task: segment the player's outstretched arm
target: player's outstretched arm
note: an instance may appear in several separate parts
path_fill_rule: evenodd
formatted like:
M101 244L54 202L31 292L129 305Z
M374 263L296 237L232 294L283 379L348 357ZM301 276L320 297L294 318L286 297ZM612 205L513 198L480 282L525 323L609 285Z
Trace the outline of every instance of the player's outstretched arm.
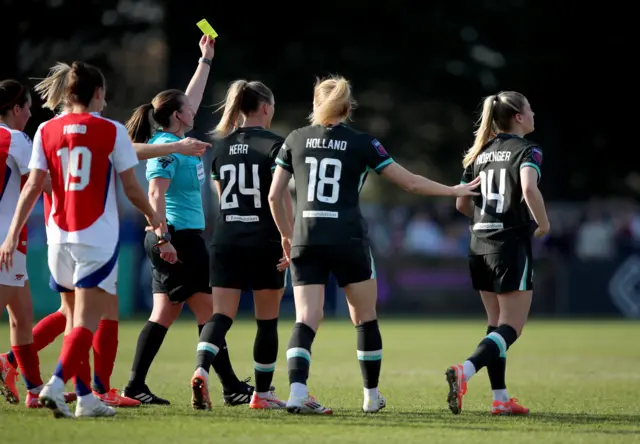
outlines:
M479 193L472 191L480 185L480 177L467 184L462 184L454 186L447 186L412 173L397 163L395 162L386 167L381 173L383 177L406 191L416 194L431 196L449 196L454 197L479 195Z
M543 197L537 185L539 177L539 173L534 168L528 167L520 168L520 174L523 196L528 207L534 219L538 226L533 236L539 237L543 236L550 231L550 225L546 211Z
M210 70L210 63L214 56L214 48L215 40L210 38L209 36L202 36L199 44L202 54L202 58L185 92L192 110L194 114L197 113L199 107L203 96Z
M161 144L134 143L133 145L139 160L144 160L166 156L172 154L177 153L189 156L194 156L198 157L203 155L206 149L211 147L210 143L205 142L192 138L188 137L177 142Z
M147 197L138 182L133 167L119 173L125 194L132 204L144 214L150 226L155 229L160 229L165 225L164 220L164 213L159 213L155 210L147 199Z
M28 179L25 184L20 194L16 210L13 217L7 236L0 250L0 269L11 269L13 255L18 245L19 239L19 235L44 188L44 182L48 172L38 169L32 169Z

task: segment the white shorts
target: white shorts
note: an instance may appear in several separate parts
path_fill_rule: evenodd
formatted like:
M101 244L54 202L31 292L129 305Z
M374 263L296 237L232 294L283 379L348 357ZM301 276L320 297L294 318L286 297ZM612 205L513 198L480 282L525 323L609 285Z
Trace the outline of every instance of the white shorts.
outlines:
M4 270L0 271L0 285L3 285L15 287L23 287L28 280L27 267L26 255L19 251L15 251L13 258L13 267L8 271Z
M51 275L50 286L53 291L60 292L70 292L77 288L100 288L111 294L116 294L118 265L118 247L112 248L106 248L66 243L68 244L52 244L48 246L48 262Z

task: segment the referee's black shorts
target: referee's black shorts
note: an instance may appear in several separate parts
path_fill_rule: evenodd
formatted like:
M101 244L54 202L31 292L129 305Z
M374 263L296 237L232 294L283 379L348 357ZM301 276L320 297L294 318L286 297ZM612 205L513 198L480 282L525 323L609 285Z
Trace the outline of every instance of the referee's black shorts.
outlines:
M148 232L145 237L144 245L145 251L151 262L152 276L152 285L153 293L166 293L173 303L182 303L196 293L212 293L209 284L209 257L202 230L187 229L175 231L173 227L169 225L169 231L171 235L171 243L176 250L179 261L174 264L170 264L162 259L158 250L155 246L157 239L155 232Z
M532 251L530 242L518 242L506 245L499 253L469 256L469 265L472 283L474 290L492 292L502 294L517 291L533 290L533 274Z
M276 290L284 288L285 273L277 271L277 266L283 254L280 242L275 243L255 246L214 245L211 250L210 265L210 281L211 287L227 288L245 290Z
M316 285L327 285L330 273L334 275L339 286L341 287L375 278L376 274L375 267L369 246L357 245L315 245L313 246L293 246L291 252L291 262L290 267L293 286Z

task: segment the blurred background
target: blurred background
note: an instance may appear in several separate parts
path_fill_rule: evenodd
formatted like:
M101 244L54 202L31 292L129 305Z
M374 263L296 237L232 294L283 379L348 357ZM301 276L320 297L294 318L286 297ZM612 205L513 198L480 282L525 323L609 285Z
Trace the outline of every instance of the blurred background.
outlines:
M156 93L169 88L185 88L197 65L200 33L195 22L206 17L219 34L209 82L192 136L205 140L220 116L213 113L232 79L263 80L275 93L277 107L272 129L283 136L304 124L311 107L315 77L338 73L351 79L359 105L352 125L377 137L395 159L413 171L449 184L458 183L462 170L460 157L473 140L473 125L482 97L503 90L517 90L527 96L536 114L536 132L529 136L544 149L542 189L551 219L551 234L535 243L536 268L533 316L548 317L602 316L640 318L640 208L638 204L640 151L621 142L620 115L612 100L626 70L615 51L624 41L617 33L616 11L581 5L581 9L532 0L417 1L395 0L275 4L208 1L116 0L3 0L1 9L3 37L0 78L16 78L33 86L56 61L82 60L100 66L108 81L106 116L124 122L136 106L150 101ZM424 199L405 193L376 177L370 177L362 193L362 209L369 221L379 280L379 312L397 315L428 316L471 316L483 314L480 299L470 287L466 258L468 235L467 221L455 211L453 199ZM122 222L119 290L123 318L149 314L151 302L150 273L142 248L143 220L120 195ZM49 289L42 207L39 203L30 221L29 273L38 317L57 309L60 299ZM343 316L346 311L343 295L332 283L327 290L327 315ZM26 131L31 137L40 122L52 117L34 97L33 116ZM208 217L216 212L216 198L209 183L202 191ZM293 304L289 287L283 306L291 314ZM250 293L242 301L244 311L253 309ZM138 166L139 179L145 187L144 162Z

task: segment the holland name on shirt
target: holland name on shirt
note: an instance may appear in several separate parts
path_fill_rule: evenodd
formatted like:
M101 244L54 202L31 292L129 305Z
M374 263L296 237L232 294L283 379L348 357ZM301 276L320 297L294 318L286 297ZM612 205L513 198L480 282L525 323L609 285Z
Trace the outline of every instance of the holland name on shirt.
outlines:
M316 138L307 138L306 141L306 148L313 149L329 149L336 150L345 151L347 147L347 141L336 140L332 139Z
M493 151L489 152L481 153L476 160L476 164L483 164L491 162L508 162L510 158L511 152L509 151Z

